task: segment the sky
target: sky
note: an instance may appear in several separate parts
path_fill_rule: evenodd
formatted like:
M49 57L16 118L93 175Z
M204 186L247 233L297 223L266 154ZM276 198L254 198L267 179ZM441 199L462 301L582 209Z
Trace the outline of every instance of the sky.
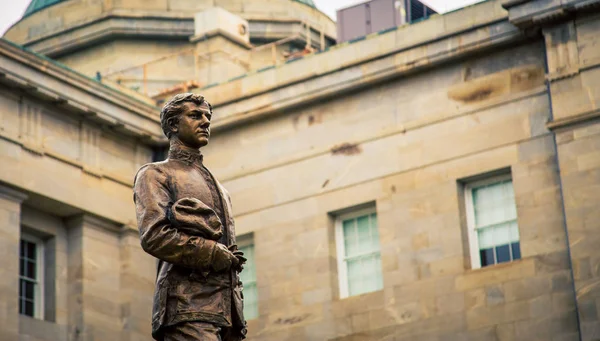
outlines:
M30 0L0 0L1 4L0 5L0 35L3 35L8 28L21 17ZM365 0L314 0L318 8L335 20L336 10L359 3L365 2ZM421 0L435 10L441 13L453 10L483 0Z

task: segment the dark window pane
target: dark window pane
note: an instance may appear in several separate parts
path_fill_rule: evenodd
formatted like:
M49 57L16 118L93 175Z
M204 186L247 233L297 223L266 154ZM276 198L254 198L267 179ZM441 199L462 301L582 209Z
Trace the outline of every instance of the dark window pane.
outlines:
M498 263L509 262L511 261L510 254L510 248L508 244L507 245L497 246L496 249L497 257L497 261Z
M27 297L25 298L34 300L34 283L26 281L25 282L25 288L24 297Z
M21 276L25 276L26 274L23 272L25 271L24 264L25 261L22 259L20 259L19 273Z
M36 249L35 244L28 242L27 241L28 246L28 250L27 257L33 260L37 259L36 258Z
M491 249L486 249L480 250L481 265L482 267L495 264L494 263L494 257L493 248L489 248Z
M25 276L26 276L33 279L37 279L36 276L36 265L35 263L31 261L27 261L27 272Z
M33 302L29 301L25 301L25 308L24 315L30 316L33 317L34 315L34 306Z
M19 285L19 295L20 299L22 296L23 298L24 292L25 281L21 279Z
M21 257L25 257L26 253L26 242L23 240L21 240L20 243L20 255Z
M521 259L520 247L520 243L518 242L511 244L513 257L514 260L519 259Z

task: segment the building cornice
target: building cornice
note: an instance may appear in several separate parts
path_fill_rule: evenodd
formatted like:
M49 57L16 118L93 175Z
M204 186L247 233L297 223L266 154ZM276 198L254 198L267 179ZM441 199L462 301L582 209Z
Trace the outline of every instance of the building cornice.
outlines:
M8 199L9 200L20 204L28 198L28 196L24 193L9 187L2 185L0 185L0 198Z
M173 13L158 14L154 12L134 12L126 10L114 10L87 20L73 26L49 33L22 43L25 47L53 58L57 58L70 52L79 50L106 41L114 40L120 37L127 37L187 40L194 35L194 25L193 18ZM302 20L291 18L269 18L262 16L253 16L250 20L250 27L251 39L275 40L296 33L298 27L302 24ZM288 30L281 28L274 31L281 34L276 36L271 32L255 28L257 23L262 27L266 24L282 26L291 26ZM325 39L330 44L336 39L326 33ZM318 37L318 33L312 28L313 34ZM318 44L318 39L314 39L314 44Z
M556 130L569 127L590 121L600 119L600 109L595 110L559 119L554 120L546 124L547 128L550 130Z
M137 99L67 68L51 60L28 51L4 39L0 39L0 82L22 90L54 105L60 106L64 112L80 116L88 120L99 122L111 128L118 133L132 135L152 143L161 143L164 139L160 127L158 115L159 109L155 106Z
M500 8L500 1L489 1L447 15L437 16L419 23L368 36L363 40L339 45L324 53L314 54L288 64L237 77L225 83L213 85L201 90L206 97L210 99L218 113L213 124L215 130L228 129L249 121L259 120L270 115L282 114L288 110L303 104L322 100L367 87L444 63L464 58L472 54L529 39L526 34L508 22L505 9Z
M115 223L111 221L104 218L87 213L79 214L70 217L65 220L67 227L71 229L78 228L94 228L100 230L106 230L118 233L122 231L122 224Z
M509 11L509 19L512 24L521 28L539 27L567 20L575 14L580 13L588 14L594 11L600 10L600 0L575 0L563 1L531 0L504 0L502 6Z

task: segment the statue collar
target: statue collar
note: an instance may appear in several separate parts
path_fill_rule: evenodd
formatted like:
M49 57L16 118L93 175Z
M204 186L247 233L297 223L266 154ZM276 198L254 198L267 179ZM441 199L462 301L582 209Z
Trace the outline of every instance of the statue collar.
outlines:
M172 160L177 160L182 161L188 164L197 164L202 165L203 161L203 156L200 151L200 150L192 148L178 144L172 144L169 150L168 158Z

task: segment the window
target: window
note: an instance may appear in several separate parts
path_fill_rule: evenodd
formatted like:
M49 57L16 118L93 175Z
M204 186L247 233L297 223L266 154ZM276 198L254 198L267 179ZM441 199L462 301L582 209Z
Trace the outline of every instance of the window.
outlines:
M503 176L469 184L465 188L465 193L472 267L478 268L519 259L521 258L520 243L515 200L511 176Z
M338 263L340 287L340 297L343 298L380 290L383 288L383 283L381 265L380 246L377 222L377 216L374 208L370 208L339 216L336 220L336 237L338 257Z
M239 250L244 251L244 257L248 260L244 266L244 270L240 273L240 278L243 284L244 306L244 315L247 320L258 318L259 315L258 310L258 296L254 255L254 245L251 237L249 238L240 238L239 245Z
M20 265L19 272L20 276L19 287L19 313L25 315L43 320L43 301L42 297L43 289L43 242L39 239L35 237L23 234L20 241Z

